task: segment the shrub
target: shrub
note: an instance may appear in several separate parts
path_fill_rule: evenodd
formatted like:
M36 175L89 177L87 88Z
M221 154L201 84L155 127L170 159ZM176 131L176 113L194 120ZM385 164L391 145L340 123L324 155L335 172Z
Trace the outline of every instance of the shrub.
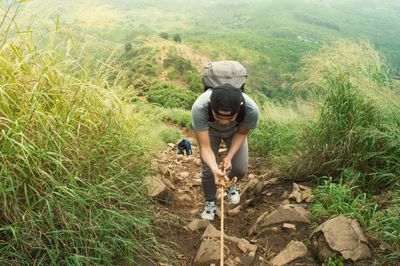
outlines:
M161 32L159 35L160 37L166 40L168 40L169 36L168 33L164 32Z
M162 130L160 136L163 141L168 144L169 143L177 143L177 142L182 136L180 132L177 128L171 127L164 127L166 128Z
M164 68L172 67L177 74L177 78L181 78L186 73L195 73L196 69L192 64L190 60L186 59L179 55L175 52L170 51L167 55L167 59L164 59L163 64Z
M184 128L189 129L192 127L192 120L190 111L182 109L174 108L170 108L172 109L164 109L160 114L162 120L172 122L182 127L186 127Z
M347 76L342 74L336 77L332 76L328 77L329 87L327 97L321 109L317 122L308 128L305 138L308 144L308 150L311 173L323 175L336 176L345 168L351 167L364 173L366 177L366 186L372 189L387 188L399 181L398 175L400 171L400 160L399 156L400 140L398 136L398 123L397 119L381 112L372 102L368 100L355 88L351 84Z
M181 36L178 34L176 34L173 36L173 40L178 43L181 43L182 41Z
M165 107L172 108L180 108L189 110L198 96L197 94L189 90L175 87L171 85L165 84L159 84L152 86L147 94L147 100L151 103L155 103Z

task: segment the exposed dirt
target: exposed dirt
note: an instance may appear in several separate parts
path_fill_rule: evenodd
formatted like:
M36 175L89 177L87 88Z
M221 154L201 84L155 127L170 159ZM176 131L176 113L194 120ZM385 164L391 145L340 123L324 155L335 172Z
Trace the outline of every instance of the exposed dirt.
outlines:
M159 227L156 231L157 237L164 243L171 247L178 253L179 265L204 265L193 263L201 243L201 239L204 229L193 232L185 227L193 220L199 218L204 206L204 201L200 178L199 154L197 146L192 136L186 134L186 138L192 143L193 155L188 158L176 156L176 147L172 147L160 154L155 162L157 168L161 170L158 173L170 181L169 196L156 207L156 217L154 223ZM266 211L270 212L276 209L282 202L287 199L292 190L293 182L286 180L271 172L262 172L264 162L256 158L250 158L248 176L238 182L238 188L241 192L250 180L256 178L266 180L277 178L276 182L257 192L247 191L241 198L241 204L249 199L253 199L251 203L234 216L225 215L224 232L228 235L246 239L252 243L257 245L258 249L254 258L239 250L236 244L225 241L226 250L225 255L225 261L233 260L238 257L241 262L227 265L266 265L276 255L292 240L299 240L308 245L308 237L311 231L308 224L296 223L296 230L284 229L281 224L274 225L268 230L258 235L249 235L249 230L253 223ZM307 255L286 265L318 265L309 251ZM220 220L218 216L212 223L218 231L220 227ZM233 208L227 204L225 199L225 212Z

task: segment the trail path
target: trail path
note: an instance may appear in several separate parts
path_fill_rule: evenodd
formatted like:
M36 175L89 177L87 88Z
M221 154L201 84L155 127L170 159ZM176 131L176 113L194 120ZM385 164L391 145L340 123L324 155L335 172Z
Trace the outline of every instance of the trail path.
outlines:
M284 179L272 172L262 172L262 161L256 158L250 158L248 176L238 182L238 187L241 197L240 207L227 205L225 199L225 235L238 238L236 239L225 240L225 265L266 265L293 240L301 241L307 245L307 241L310 231L308 222L293 222L299 219L298 214L291 213L273 217L273 223L268 225L269 221L266 217L282 206L291 206L288 198L292 191L293 182ZM219 253L219 232L215 238L211 231L220 229L220 220L218 215L206 231L207 223L201 222L200 215L203 210L204 204L203 193L201 188L199 151L196 142L188 132L185 137L193 144L193 155L188 158L176 156L176 147L172 143L170 148L160 153L154 163L159 172L154 178L163 183L156 194L159 202L156 208L156 217L154 222L158 228L156 233L158 238L171 247L179 254L179 265L219 265L219 258L212 260L213 256ZM317 265L308 249L304 255L285 265ZM295 205L301 207L308 208L307 202ZM202 240L202 236L205 231L212 233ZM257 251L252 253L252 248L256 245ZM221 150L220 159L226 151Z

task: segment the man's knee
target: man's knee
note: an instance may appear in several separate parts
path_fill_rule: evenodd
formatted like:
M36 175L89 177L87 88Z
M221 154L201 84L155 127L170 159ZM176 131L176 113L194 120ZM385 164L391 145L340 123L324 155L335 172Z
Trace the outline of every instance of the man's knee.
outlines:
M245 169L242 168L238 169L233 168L230 174L232 178L236 176L239 180L240 179L246 176L247 174L247 168Z

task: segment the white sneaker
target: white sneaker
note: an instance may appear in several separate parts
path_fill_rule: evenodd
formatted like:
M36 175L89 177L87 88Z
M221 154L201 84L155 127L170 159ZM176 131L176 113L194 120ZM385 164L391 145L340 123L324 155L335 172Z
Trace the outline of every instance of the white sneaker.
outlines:
M228 201L231 204L238 204L240 201L240 196L235 186L234 186L232 187L231 187L227 189Z
M201 215L202 219L213 221L214 219L215 214L217 207L216 202L212 201L206 201L205 204L205 208Z

